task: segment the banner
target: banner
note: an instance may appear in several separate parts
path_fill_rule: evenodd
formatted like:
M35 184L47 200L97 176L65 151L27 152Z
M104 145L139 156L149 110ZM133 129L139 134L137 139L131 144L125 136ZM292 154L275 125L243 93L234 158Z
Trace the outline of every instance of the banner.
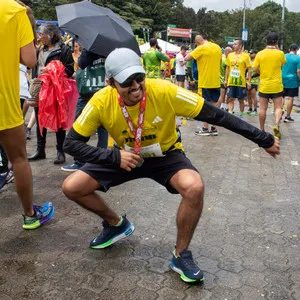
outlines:
M192 30L192 29L177 28L169 27L168 28L167 32L168 36L180 37L191 38Z

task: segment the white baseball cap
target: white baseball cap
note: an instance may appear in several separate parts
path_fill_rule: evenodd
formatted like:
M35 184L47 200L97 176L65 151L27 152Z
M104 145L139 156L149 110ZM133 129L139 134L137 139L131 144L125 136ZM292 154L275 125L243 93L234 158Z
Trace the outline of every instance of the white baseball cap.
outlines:
M105 65L106 75L109 78L114 78L117 82L122 84L127 79L132 75L137 73L141 73L145 74L145 71L143 67L139 56L132 50L128 48L117 48L110 53L107 57L105 61Z

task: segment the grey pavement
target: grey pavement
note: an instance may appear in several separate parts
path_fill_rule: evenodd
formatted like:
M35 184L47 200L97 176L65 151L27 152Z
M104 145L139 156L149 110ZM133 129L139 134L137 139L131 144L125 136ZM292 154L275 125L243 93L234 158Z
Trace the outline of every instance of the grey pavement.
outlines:
M183 139L187 155L199 170L206 185L204 210L190 247L196 260L205 273L204 283L200 285L189 285L181 281L179 275L168 269L176 237L176 226L175 219L180 197L169 194L163 187L147 179L139 180L113 188L103 196L120 215L126 213L137 229L132 236L104 250L89 249L89 243L100 231L100 219L67 199L59 188L68 174L52 163L55 157L55 135L51 132L47 138L47 159L31 163L33 172L35 201L39 203L50 200L54 202L56 209L55 217L46 225L34 231L22 230L22 210L13 184L7 185L0 195L0 300L31 299L160 299L247 300L266 299L271 300L300 299L300 244L299 240L300 150L300 114L294 113L295 123L282 125L281 155L275 160L251 142L233 133L221 128L218 137L202 137L194 135L196 121L188 120L187 125L181 127ZM28 144L28 152L33 153L37 140L33 138ZM273 116L269 112L266 127L271 130ZM258 117L248 117L244 119L258 126ZM91 142L95 144L97 138L93 135ZM71 156L67 162L72 162Z

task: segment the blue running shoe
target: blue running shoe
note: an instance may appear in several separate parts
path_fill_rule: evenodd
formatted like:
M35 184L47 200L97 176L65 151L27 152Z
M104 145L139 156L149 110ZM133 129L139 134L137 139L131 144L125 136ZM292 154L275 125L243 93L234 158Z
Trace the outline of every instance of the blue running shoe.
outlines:
M173 257L170 263L170 265L171 269L181 275L181 279L185 282L193 283L194 282L199 282L204 280L204 276L202 271L200 269L195 263L192 256L192 252L189 250L184 250L180 252L178 257L176 257L174 249Z
M0 174L0 191L6 183L6 179L9 171L5 172Z
M54 205L50 202L46 202L41 206L33 205L33 208L35 212L34 216L28 217L30 216L25 216L23 215L24 220L23 229L35 229L39 227L43 224L48 221L53 217L55 210Z
M63 171L70 172L74 172L80 169L84 164L85 163L78 162L74 162L73 164L62 166L61 169Z
M112 226L107 223L109 222L104 221L102 222L103 228L103 229L99 236L95 237L90 243L90 247L94 249L102 249L107 247L118 241L131 235L133 232L135 228L133 224L134 223L129 222L126 216L121 217L123 218L122 222L120 226Z

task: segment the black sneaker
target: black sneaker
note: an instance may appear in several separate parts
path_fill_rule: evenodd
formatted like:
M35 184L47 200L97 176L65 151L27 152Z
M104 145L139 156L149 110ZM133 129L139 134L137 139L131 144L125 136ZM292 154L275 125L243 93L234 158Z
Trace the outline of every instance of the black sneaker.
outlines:
M284 122L287 123L294 122L294 118L293 120L290 116L288 118L287 116L284 118Z
M29 140L31 139L31 128L28 128L27 126L26 131L26 139Z
M105 248L120 240L129 236L132 234L135 228L133 224L134 223L129 222L125 215L123 217L122 224L119 226L112 226L107 223L109 222L104 221L102 222L103 228L103 229L99 236L95 237L90 243L90 247L94 249L100 249Z
M209 136L210 134L210 132L208 128L206 128L202 127L202 129L195 131L195 135L205 136Z
M180 252L178 257L175 256L175 251L174 249L173 256L173 257L170 263L170 265L171 269L178 273L183 281L192 283L193 282L199 282L204 280L204 276L202 271L200 269L195 263L192 256L192 252L189 250L184 250Z
M216 127L211 127L211 130L209 132L211 136L218 136L218 132Z

